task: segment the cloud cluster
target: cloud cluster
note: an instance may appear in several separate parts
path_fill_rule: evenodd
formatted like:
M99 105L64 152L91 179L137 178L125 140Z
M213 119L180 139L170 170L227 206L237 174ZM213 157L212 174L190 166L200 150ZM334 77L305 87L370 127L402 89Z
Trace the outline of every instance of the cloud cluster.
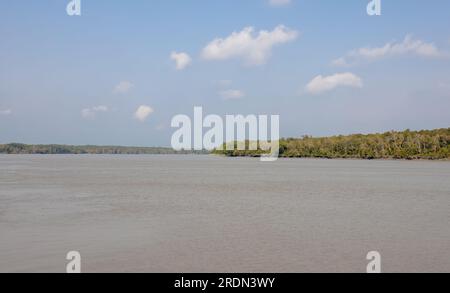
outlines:
M135 118L141 122L145 122L145 120L155 111L149 106L145 105L141 105L136 111L134 115Z
M352 73L340 73L328 76L324 76L320 75L316 77L311 81L307 84L306 89L307 92L315 95L330 91L338 87L346 87L361 88L363 85L362 79L354 74Z
M182 70L189 66L192 62L192 60L190 56L186 53L180 52L182 53L178 53L174 51L175 52L172 52L170 57L176 64L176 69L178 70Z
M395 56L411 54L423 57L432 58L445 56L446 54L438 49L433 43L428 43L422 40L414 39L411 35L407 35L402 42L390 42L381 47L365 47L350 51L346 56L337 59L333 61L333 65L338 66L344 66L351 65L359 61L364 60L370 61L392 56Z
M99 105L101 106L97 106L90 108L83 109L81 112L81 116L86 119L94 119L99 112L108 112L108 110L109 110L107 106Z
M239 32L234 32L229 36L225 38L217 38L210 42L202 51L202 57L206 60L216 60L239 59L243 59L248 65L257 65L264 64L270 56L274 46L286 43L295 40L299 36L297 32L282 25L275 28L271 31L262 30L256 33L254 27L247 27Z

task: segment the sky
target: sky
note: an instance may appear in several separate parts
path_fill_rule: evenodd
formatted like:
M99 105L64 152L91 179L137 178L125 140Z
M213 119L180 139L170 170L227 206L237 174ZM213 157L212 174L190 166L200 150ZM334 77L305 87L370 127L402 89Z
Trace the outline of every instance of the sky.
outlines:
M365 10L369 0L151 0L81 0L81 16L68 16L65 10L69 0L0 0L0 143L18 142L40 144L54 143L84 145L169 146L174 129L170 127L172 117L178 114L193 116L194 106L202 106L205 114L280 115L280 132L282 137L314 136L382 132L391 130L447 128L450 124L450 0L382 0L382 16L369 16Z

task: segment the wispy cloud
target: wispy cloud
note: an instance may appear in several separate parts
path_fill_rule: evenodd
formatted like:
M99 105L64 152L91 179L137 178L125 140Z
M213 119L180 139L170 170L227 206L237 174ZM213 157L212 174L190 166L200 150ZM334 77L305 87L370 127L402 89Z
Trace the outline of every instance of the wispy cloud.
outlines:
M272 6L276 6L277 7L282 6L286 6L290 4L291 4L292 1L290 0L269 0L269 4Z
M262 30L256 33L254 27L248 27L239 32L234 32L229 36L225 38L217 38L208 44L202 51L202 57L207 60L243 59L248 65L260 65L265 63L270 56L274 46L283 44L295 40L299 36L297 32L282 25L275 28L271 31Z
M192 60L190 56L186 53L180 52L182 53L172 52L170 58L174 61L175 61L177 71L178 70L182 70L188 67L192 62Z
M332 75L328 76L324 76L320 75L316 77L307 84L306 89L308 93L316 95L333 90L339 87L346 87L361 88L363 85L362 79L354 74L352 73L339 73Z
M347 66L355 64L361 61L373 61L388 57L406 55L414 55L427 58L435 58L448 56L448 53L444 52L437 48L434 43L428 43L422 40L414 39L412 35L407 35L402 42L390 42L380 47L365 47L353 50L346 54L346 56L338 58L332 62L333 65L338 66Z
M155 128L156 131L163 131L167 128L166 125L167 124L162 123L160 124L158 124Z
M223 88L223 87L227 87L231 85L233 81L231 80L227 80L223 79L225 80L220 80L216 81L216 85Z
M10 109L6 109L4 110L0 110L0 115L5 116L11 115L12 114L12 110Z
M81 111L81 116L86 119L92 119L96 118L97 113L104 112L108 112L109 110L107 106L99 105L101 106L97 106L90 108L86 108Z
M145 105L141 105L136 111L134 115L135 118L141 122L145 122L145 121L154 111L154 109L149 106Z
M223 100L233 100L240 99L244 97L245 97L245 93L243 91L234 89L232 89L228 90L220 91L219 93Z
M216 84L218 88L218 93L220 97L224 100L234 100L241 99L245 97L245 93L241 90L233 88L232 89L233 81L231 80L220 80L216 82Z
M116 85L113 91L114 94L125 94L129 92L130 90L134 88L134 84L128 81L122 81Z

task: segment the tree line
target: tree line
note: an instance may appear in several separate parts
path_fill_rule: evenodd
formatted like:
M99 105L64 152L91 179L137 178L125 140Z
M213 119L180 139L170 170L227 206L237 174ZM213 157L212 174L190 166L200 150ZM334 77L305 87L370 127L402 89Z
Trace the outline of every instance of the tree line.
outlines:
M303 136L302 138L284 138L280 140L279 149L280 157L289 158L323 158L362 159L403 159L412 160L416 159L439 160L450 159L450 128L433 130L411 131L394 131L378 134L357 134L344 136L322 137ZM176 151L170 148L158 147L133 147L111 146L83 146L61 145L31 145L16 143L0 144L0 154L124 154L128 155L151 154L208 154L208 151ZM234 157L244 156L259 157L265 152L260 149L254 151L237 149L237 141L234 150L215 150L211 153ZM249 142L245 142L248 150Z
M201 154L206 152L179 151L176 151L170 148L158 147L133 147L111 146L83 146L61 145L31 145L15 143L7 144L0 145L0 153L3 154L123 154L128 155L151 154Z
M394 131L378 134L357 134L345 136L321 137L316 138L309 136L305 136L301 138L285 138L280 140L280 157L291 158L329 158L358 159L405 159L409 160L420 159L437 160L450 159L450 128L443 129L414 131L407 130L405 131ZM264 152L260 150L254 151L241 151L236 149L228 151L216 150L213 153L229 156L251 156L255 157L259 156Z

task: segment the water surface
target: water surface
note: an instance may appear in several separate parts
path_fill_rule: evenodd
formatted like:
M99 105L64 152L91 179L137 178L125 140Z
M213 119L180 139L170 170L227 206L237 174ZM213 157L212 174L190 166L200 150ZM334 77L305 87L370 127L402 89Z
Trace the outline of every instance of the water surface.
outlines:
M256 159L238 158L234 159L208 156L68 156L0 155L0 272L65 272L67 251L77 250L82 254L82 271L87 272L365 272L367 263L365 258L368 251L376 250L382 254L383 272L450 272L450 162L429 162L284 159L274 163L261 163Z

